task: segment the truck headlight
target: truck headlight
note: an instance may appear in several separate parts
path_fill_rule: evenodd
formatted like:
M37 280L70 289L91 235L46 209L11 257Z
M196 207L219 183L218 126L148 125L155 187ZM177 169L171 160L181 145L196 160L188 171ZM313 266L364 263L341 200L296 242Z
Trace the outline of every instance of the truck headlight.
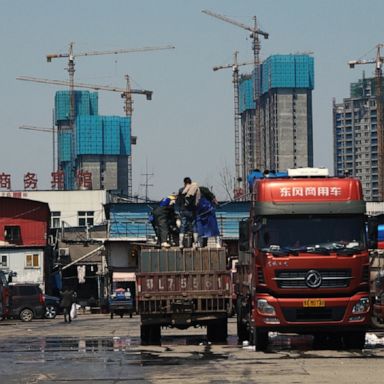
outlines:
M258 299L257 302L257 309L260 314L267 316L276 316L275 308L272 305L268 304L267 300L263 299Z
M361 313L365 313L369 311L370 306L370 302L368 297L363 297L353 306L352 313L354 314Z

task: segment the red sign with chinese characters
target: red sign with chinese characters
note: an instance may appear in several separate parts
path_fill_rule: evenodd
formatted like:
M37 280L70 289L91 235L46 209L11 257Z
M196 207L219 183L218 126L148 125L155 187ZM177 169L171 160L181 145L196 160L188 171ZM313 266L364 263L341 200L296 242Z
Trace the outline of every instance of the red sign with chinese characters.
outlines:
M51 175L51 185L52 189L61 190L65 189L64 188L64 172L62 171L58 171L56 172L52 172Z
M78 171L76 175L76 179L77 183L79 189L83 188L86 189L92 189L92 173L87 171Z
M8 190L12 189L11 188L11 176L10 174L6 174L3 172L4 173L0 173L0 188L4 188Z
M37 175L34 173L28 172L28 173L24 175L24 188L25 190L29 189L36 190L37 188L37 181L38 183Z
M360 182L356 179L347 178L343 179L339 178L305 178L301 179L282 179L276 180L266 179L255 181L255 188L254 192L258 201L289 202L310 202L339 201L362 200L363 196Z

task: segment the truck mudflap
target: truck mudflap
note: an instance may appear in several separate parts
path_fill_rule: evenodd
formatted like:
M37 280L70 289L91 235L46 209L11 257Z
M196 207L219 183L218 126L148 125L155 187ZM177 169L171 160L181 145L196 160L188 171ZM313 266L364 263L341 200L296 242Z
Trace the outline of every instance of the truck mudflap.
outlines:
M361 327L365 328L370 322L371 303L369 298L369 294L362 292L350 297L324 298L277 298L267 295L258 295L255 299L252 312L253 323L255 326L279 330L278 329L286 327L294 330L294 326L301 327L343 326L357 328Z

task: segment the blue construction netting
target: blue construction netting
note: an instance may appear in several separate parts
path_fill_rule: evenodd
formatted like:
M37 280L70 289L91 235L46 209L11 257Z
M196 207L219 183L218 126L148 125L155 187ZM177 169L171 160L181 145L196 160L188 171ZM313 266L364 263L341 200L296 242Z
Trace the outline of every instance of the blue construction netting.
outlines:
M275 88L301 88L314 90L314 58L308 55L291 55L273 55L267 58L261 65L261 94L266 93ZM240 78L239 87L239 107L240 113L255 108L254 95L254 80L253 75L244 75Z
M131 134L131 121L130 117L110 116L78 116L76 120L76 147L77 155L119 155L126 156L131 154Z
M84 115L97 115L98 111L98 95L96 92L84 91L74 91L75 97L75 116ZM64 121L68 121L70 116L70 109L71 105L70 92L68 89L63 91L57 91L55 95L55 118L56 124L61 123Z

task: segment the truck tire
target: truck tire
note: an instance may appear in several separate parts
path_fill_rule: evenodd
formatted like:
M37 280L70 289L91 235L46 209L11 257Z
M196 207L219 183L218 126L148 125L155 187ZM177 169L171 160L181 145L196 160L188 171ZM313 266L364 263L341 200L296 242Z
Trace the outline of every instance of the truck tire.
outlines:
M261 330L256 327L253 327L252 331L250 333L250 344L254 346L255 347L255 351L264 351L266 350L268 346L269 340L268 332L264 330Z
M343 335L343 339L345 348L348 349L356 349L360 350L364 348L365 343L365 339L366 333L363 331L359 332L348 332Z
M213 342L226 342L228 335L228 321L227 317L219 319L209 322L207 325L207 337L208 341Z
M374 328L376 328L383 329L384 327L384 322L380 321L377 317L377 316L372 315L371 319L371 323Z
M160 345L161 339L161 332L160 325L141 325L140 329L141 343L143 345Z

